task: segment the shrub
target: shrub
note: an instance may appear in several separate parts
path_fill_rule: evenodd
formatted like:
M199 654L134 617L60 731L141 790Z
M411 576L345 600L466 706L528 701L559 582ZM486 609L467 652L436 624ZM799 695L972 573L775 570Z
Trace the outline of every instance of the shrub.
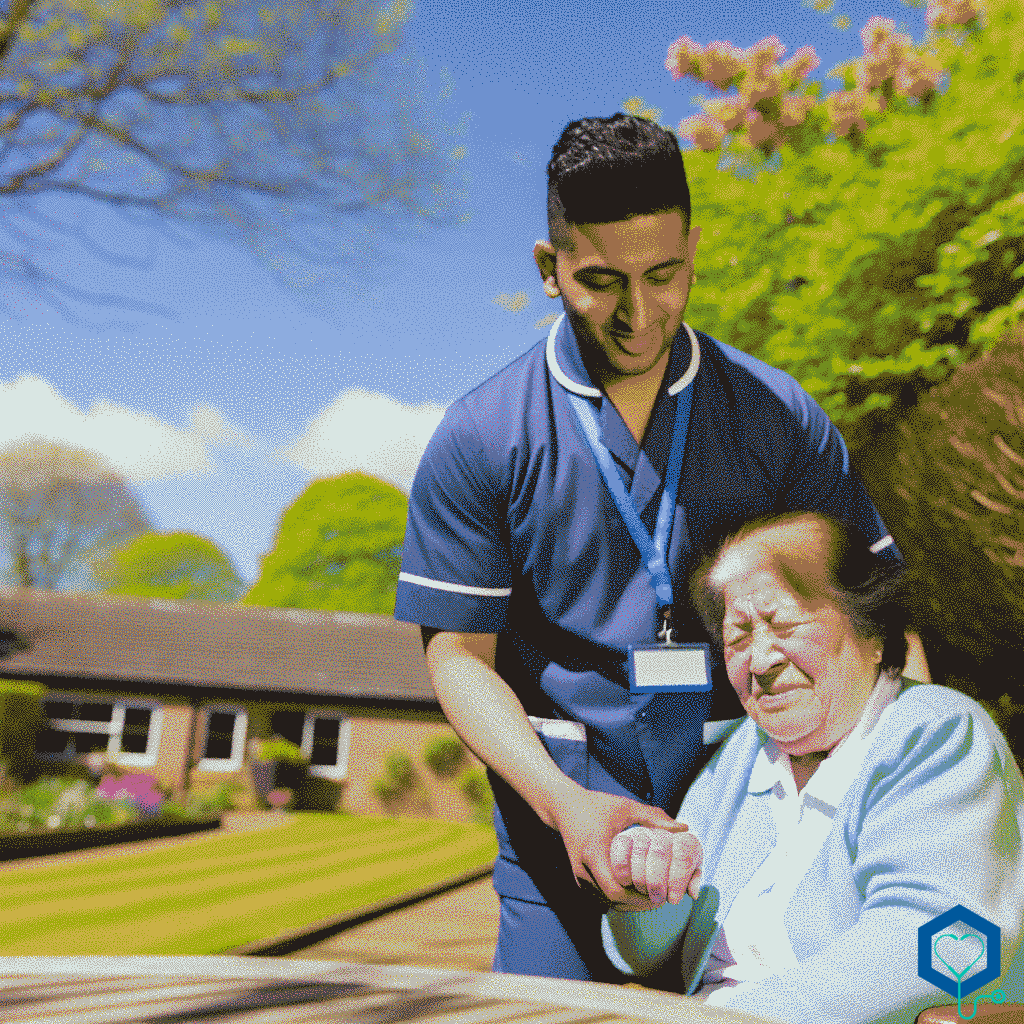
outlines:
M423 759L426 765L438 776L442 778L453 778L463 766L466 759L466 751L464 745L453 732L438 737L428 742L424 749Z
M285 739L279 737L261 742L260 749L260 756L262 760L284 764L308 767L309 760L298 745Z
M456 783L460 791L472 807L472 816L474 821L483 824L491 824L491 814L494 802L493 795L485 771L480 768L471 768L464 772L459 778Z
M415 791L419 793L422 801L425 797L412 761L405 752L397 749L388 753L384 760L384 775L371 784L372 793L389 809L394 803Z
M27 783L36 771L35 736L45 727L47 721L42 709L41 698L47 689L43 686L11 680L0 679L0 760L11 778L19 783Z

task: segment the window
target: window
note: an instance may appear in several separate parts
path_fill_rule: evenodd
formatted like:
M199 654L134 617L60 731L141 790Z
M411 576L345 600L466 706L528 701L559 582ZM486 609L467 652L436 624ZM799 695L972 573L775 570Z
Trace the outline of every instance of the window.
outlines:
M349 720L336 712L314 711L307 713L301 711L277 710L271 716L271 732L298 745L310 760L310 774L338 780L346 776L349 750L351 724Z
M101 752L119 764L138 766L156 765L162 721L160 704L131 700L103 699L92 696L86 698L76 695L48 695L43 702L43 712L50 721L36 737L36 752L44 759L71 760L88 753Z
M202 756L195 768L205 771L234 771L241 769L247 725L247 716L245 711L236 707L211 706L206 708L206 724Z

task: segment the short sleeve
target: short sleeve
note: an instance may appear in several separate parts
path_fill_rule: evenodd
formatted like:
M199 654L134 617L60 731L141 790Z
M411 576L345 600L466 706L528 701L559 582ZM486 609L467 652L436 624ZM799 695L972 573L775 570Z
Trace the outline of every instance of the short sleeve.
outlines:
M902 557L867 493L859 476L851 466L848 450L840 433L821 407L795 382L785 399L798 421L786 482L785 501L791 510L812 510L854 523L873 551L882 558L899 561Z
M506 518L492 469L487 460L478 427L461 401L450 408L427 446L412 486L394 618L433 628L461 632L496 633L504 627L512 579L507 540Z

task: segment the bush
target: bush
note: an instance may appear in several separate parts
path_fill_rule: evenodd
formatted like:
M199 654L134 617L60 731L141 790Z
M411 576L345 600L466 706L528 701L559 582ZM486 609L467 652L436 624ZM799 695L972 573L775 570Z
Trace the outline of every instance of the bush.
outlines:
M0 679L0 760L11 778L17 782L26 783L32 779L36 771L35 740L38 733L45 727L47 720L42 710L41 699L47 689L40 685L4 679Z
M269 740L263 740L260 746L260 758L266 761L297 766L308 767L309 760L298 745L279 737Z
M130 800L108 800L98 796L94 788L82 779L72 782L62 778L45 777L28 786L22 787L0 802L0 832L14 833L62 830L121 824L139 819L139 810Z
M425 797L412 761L405 752L397 749L387 754L384 760L384 775L371 783L371 790L378 800L388 808L404 797L417 791L422 801Z
M466 749L456 735L450 733L438 737L428 742L424 749L423 758L426 765L438 776L442 778L453 778L463 766L466 759Z
M471 768L462 774L456 783L460 791L472 807L472 816L474 821L483 824L492 824L491 814L494 800L485 770L478 768Z

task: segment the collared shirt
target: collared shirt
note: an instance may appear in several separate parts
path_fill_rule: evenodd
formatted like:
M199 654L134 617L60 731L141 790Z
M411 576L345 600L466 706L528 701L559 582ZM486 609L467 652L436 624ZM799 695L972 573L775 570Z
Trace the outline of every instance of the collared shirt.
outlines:
M899 677L884 673L877 681L853 730L825 758L798 794L790 760L768 736L755 759L747 789L750 794L770 793L776 844L735 898L715 941L704 974L704 994L719 983L725 985L758 980L798 965L783 919L795 889L800 885L832 830L836 810L854 782L869 751L872 730L885 709L897 696L902 686ZM710 1003L723 1001L711 995Z
M395 617L444 631L497 633L496 671L515 691L528 715L582 723L587 742L542 740L564 772L591 789L635 797L674 813L703 753L702 724L742 713L713 645L711 693L629 694L626 658L629 644L656 643L656 601L649 575L604 483L566 394L582 394L594 404L607 446L648 531L653 532L673 431L677 399L684 387L693 389L686 448L668 557L676 598L677 640L706 642L710 639L687 599L688 576L725 530L748 518L807 508L854 519L869 546L894 559L900 557L850 464L839 431L792 377L684 325L677 336L642 446L638 445L610 399L590 380L568 319L562 317L544 341L450 407L425 451L412 488ZM529 817L492 775L499 812L496 822L504 861L518 861L506 828L510 813L516 818L515 829L528 828ZM506 880L500 863L495 885L542 899L523 872Z

